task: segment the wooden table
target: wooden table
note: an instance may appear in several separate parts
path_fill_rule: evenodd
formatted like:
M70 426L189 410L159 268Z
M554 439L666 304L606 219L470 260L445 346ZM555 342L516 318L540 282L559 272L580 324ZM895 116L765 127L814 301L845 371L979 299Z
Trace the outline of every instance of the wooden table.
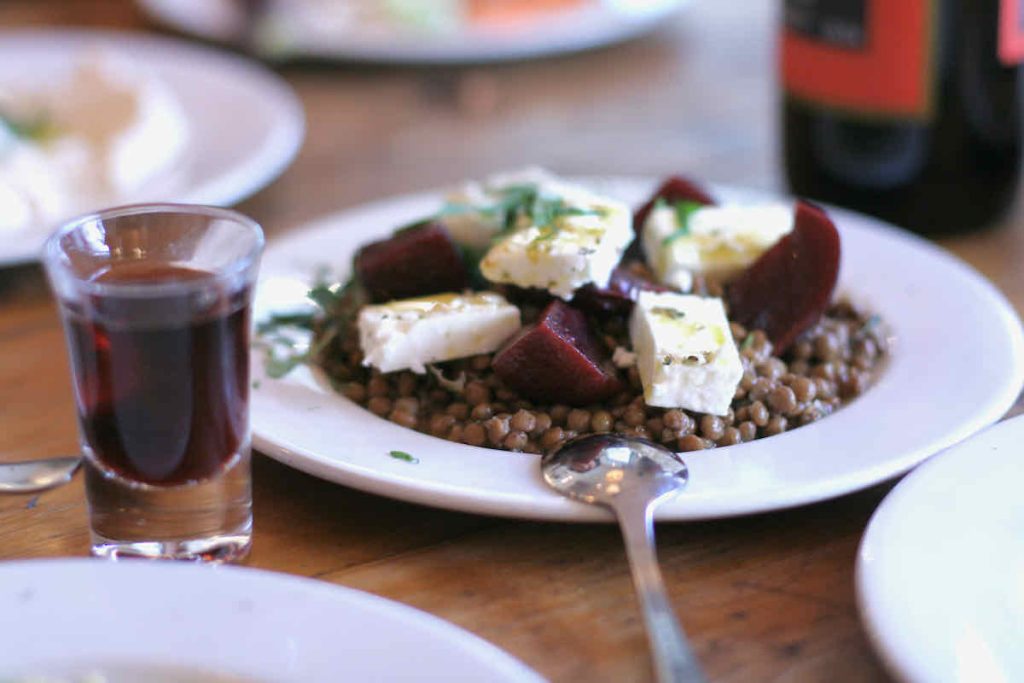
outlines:
M691 173L711 180L780 189L773 57L777 2L696 0L684 15L647 39L583 55L531 63L471 68L422 69L355 66L290 67L281 71L300 94L308 114L308 138L296 162L277 182L240 206L275 236L329 211L383 196L430 187L533 162L567 173ZM325 483L258 455L254 461L256 536L250 566L310 576L393 598L449 620L499 645L554 681L631 681L651 678L647 652L618 532L614 527L533 523L458 514L400 503ZM854 558L866 521L892 483L833 501L781 513L705 523L662 525L659 529L660 557L672 599L711 679L718 681L886 680L857 617L853 586ZM9 460L75 451L76 431L62 335L52 301L38 267L0 270L0 458ZM89 546L81 480L43 495L0 497L0 559L85 555ZM1001 229L942 242L994 280L1021 310L1024 300L1024 231L1011 227L1024 219L1019 209ZM8 0L0 5L0 27L47 23L146 27L132 3L110 0Z

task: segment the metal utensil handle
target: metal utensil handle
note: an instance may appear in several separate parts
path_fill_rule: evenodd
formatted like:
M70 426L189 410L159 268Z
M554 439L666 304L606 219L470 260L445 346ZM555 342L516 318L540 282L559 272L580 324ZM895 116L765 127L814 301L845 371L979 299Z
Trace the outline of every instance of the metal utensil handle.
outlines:
M624 538L635 589L643 616L657 680L661 683L703 683L705 679L697 661L692 652L666 593L655 553L652 506L641 502L633 503L624 501L615 507Z

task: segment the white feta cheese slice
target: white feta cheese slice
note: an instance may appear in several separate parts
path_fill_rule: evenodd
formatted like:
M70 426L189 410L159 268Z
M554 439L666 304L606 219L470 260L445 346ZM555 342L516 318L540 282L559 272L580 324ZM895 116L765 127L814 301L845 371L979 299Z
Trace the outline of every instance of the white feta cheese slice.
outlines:
M697 208L679 207L669 204L659 204L651 211L643 227L642 244L647 260L662 283L688 292L692 287L693 276L697 274L709 275L725 282L745 269L793 228L793 208L783 204L713 206Z
M519 310L498 294L491 292L462 294L448 293L365 306L360 311L357 322L361 347L364 355L363 365L375 367L384 373L407 369L423 374L428 363L445 361L495 351L521 327Z
M499 238L480 262L480 272L490 282L516 285L521 287L545 289L555 296L570 300L576 289L591 283L601 287L608 283L612 271L633 238L630 208L623 203L594 194L584 189L558 182L534 185L538 198L531 206L531 211L520 214L518 222L510 234Z
M669 408L676 407L716 415L727 414L737 386L743 376L743 367L720 299L673 293L646 292L641 292L630 319L630 336L637 359L637 366L644 392L644 400L649 405Z

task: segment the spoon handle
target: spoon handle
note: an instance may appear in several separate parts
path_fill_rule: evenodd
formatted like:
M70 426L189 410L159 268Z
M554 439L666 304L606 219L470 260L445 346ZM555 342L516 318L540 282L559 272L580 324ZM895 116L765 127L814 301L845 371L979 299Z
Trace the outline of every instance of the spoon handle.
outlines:
M657 680L661 683L703 683L705 679L697 661L692 653L666 593L655 553L653 526L653 506L645 502L631 502L621 501L615 509L623 535L634 584L643 616Z

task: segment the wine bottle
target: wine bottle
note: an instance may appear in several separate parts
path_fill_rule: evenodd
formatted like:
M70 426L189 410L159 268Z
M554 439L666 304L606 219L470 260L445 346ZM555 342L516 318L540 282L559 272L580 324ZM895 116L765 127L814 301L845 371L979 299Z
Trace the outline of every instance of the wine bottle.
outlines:
M1021 159L1019 63L1024 54L1024 2L1016 0L786 0L780 51L784 158L788 183L795 194L860 210L921 233L933 234L970 231L993 224L1006 212L1016 196Z

